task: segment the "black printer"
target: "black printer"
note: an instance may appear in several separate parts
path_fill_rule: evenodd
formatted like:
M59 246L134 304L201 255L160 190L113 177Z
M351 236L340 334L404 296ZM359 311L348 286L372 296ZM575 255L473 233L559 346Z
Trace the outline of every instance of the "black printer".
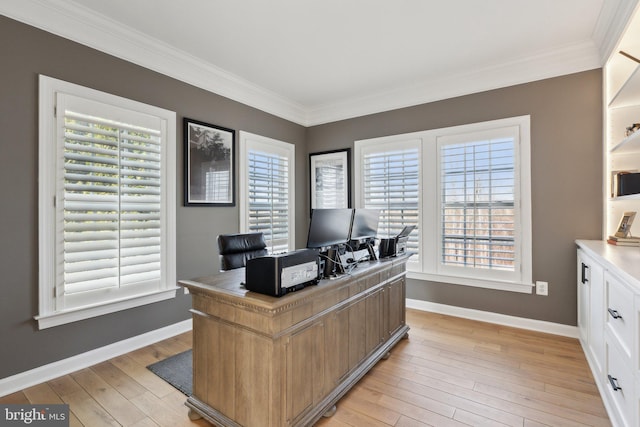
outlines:
M301 289L307 286L317 284L320 278L319 253L318 249L302 249L281 254L263 256L247 260L245 286L248 290L273 296L281 296L287 293Z

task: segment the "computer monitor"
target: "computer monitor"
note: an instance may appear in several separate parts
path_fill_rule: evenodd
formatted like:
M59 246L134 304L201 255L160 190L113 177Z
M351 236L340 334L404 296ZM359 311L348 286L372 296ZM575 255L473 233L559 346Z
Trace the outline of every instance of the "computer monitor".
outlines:
M318 248L322 251L338 245L343 245L348 242L350 233L353 213L353 209L314 209L312 212L307 241L307 248Z
M364 243L369 243L374 240L377 234L378 225L380 213L379 209L358 208L354 210L353 220L349 240L351 246L358 246Z
M314 209L312 211L307 242L307 248L316 248L320 250L320 259L323 273L322 277L329 278L334 276L338 273L345 272L342 263L338 261L340 252L344 252L344 248L348 242L353 215L353 209Z

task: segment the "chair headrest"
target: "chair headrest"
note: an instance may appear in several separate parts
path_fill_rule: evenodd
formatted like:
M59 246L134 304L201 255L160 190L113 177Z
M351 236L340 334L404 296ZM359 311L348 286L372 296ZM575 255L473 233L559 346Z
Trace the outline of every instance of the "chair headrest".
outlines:
M254 233L230 234L219 235L217 239L220 255L224 255L255 250L265 249L266 245L263 233L259 232Z

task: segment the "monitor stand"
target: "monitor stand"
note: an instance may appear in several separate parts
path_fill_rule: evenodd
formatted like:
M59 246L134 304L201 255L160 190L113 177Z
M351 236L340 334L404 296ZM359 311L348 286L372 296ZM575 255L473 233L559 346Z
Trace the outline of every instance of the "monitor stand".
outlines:
M377 260L377 256L375 251L374 249L374 245L372 244L367 244L367 250L369 254L369 258L372 262L373 261Z
M350 251L346 251L345 254L339 254L339 262L344 266L357 265L359 262L372 260L376 260L377 258L373 249L373 246L367 244L366 248Z
M337 273L343 273L344 269L340 261L339 254L338 250L334 248L329 248L327 254L324 264L323 278L330 278L335 277Z

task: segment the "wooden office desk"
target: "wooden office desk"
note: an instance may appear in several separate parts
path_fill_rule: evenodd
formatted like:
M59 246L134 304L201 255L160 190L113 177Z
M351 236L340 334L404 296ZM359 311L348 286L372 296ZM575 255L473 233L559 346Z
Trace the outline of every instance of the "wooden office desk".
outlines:
M240 285L245 276L244 269L233 270L209 277L180 281L192 293L193 333L193 394L186 402L192 418L203 417L216 425L258 427L308 426L335 409L336 402L401 339L406 337L409 329L405 321L405 281L407 256L386 260L362 263L349 274L336 279L322 281L317 285L277 298L248 291Z

